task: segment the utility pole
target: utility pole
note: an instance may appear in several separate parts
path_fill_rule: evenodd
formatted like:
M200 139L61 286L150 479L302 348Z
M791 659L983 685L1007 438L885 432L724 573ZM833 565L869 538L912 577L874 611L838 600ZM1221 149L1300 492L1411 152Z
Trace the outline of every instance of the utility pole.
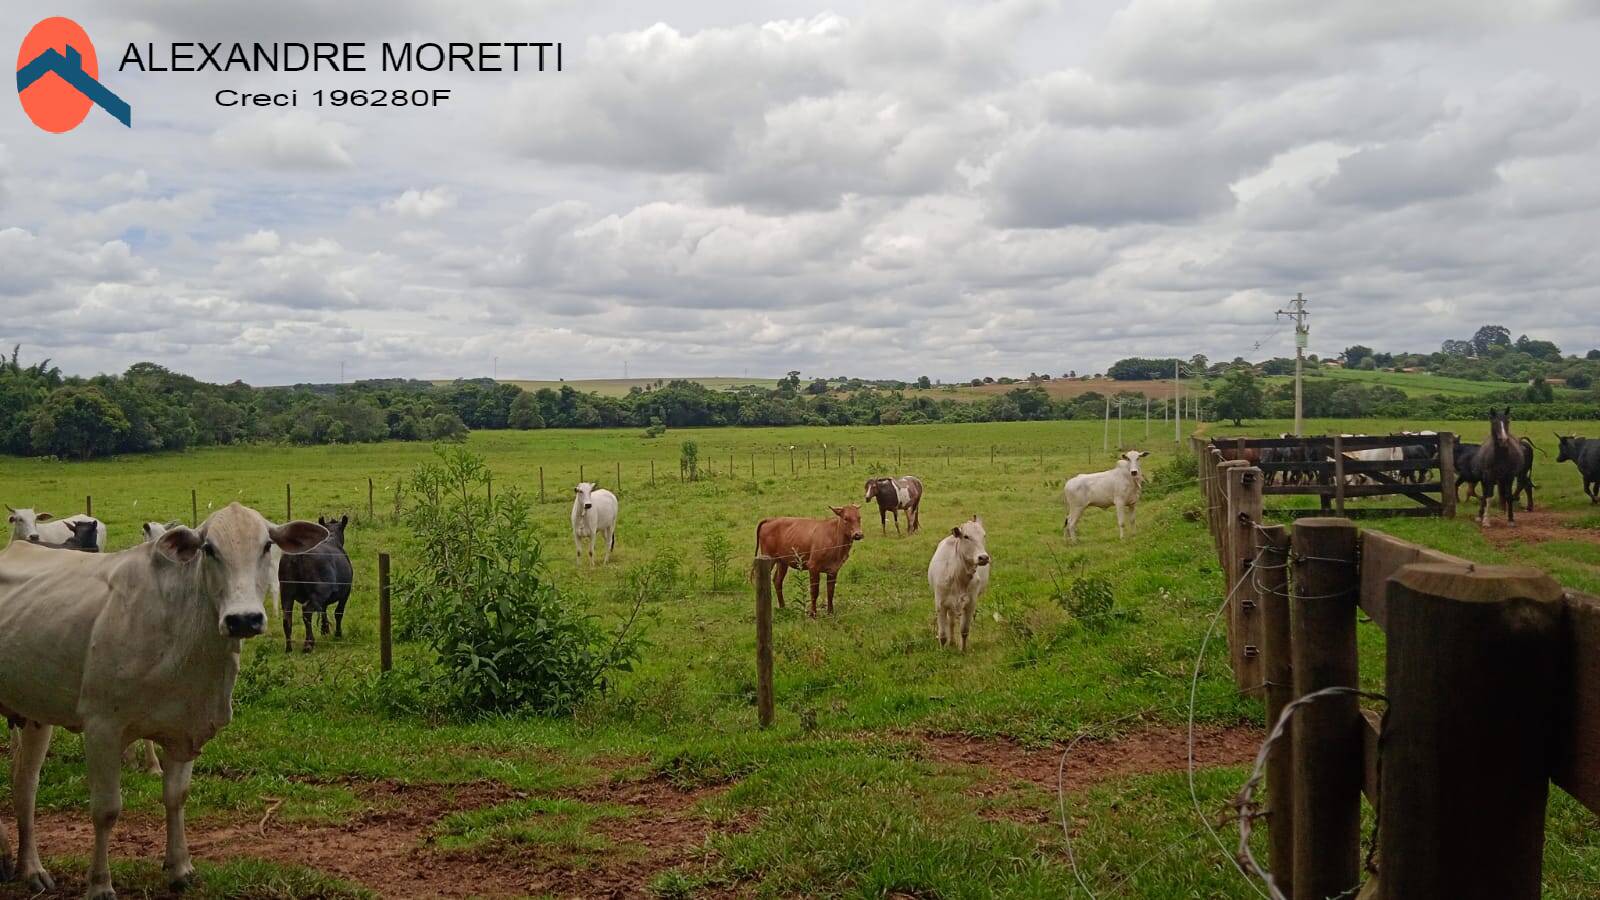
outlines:
M340 366L340 383L341 385L345 383L345 362L341 359Z
M1295 379L1295 435L1303 435L1303 369L1304 355L1308 342L1309 329L1305 321L1309 314L1305 308L1306 301L1302 293L1297 292L1296 297L1290 301L1292 310L1278 310L1275 316L1291 318L1295 323L1296 362Z
M1181 443L1181 422L1182 418L1181 393L1181 362L1175 358L1174 365L1174 391L1173 400L1171 405L1173 409L1174 437L1175 443Z
M1109 449L1110 401L1109 395L1106 399L1106 404L1103 437L1103 452L1107 452Z
M497 355L493 357L492 368L492 380L498 381L498 357Z

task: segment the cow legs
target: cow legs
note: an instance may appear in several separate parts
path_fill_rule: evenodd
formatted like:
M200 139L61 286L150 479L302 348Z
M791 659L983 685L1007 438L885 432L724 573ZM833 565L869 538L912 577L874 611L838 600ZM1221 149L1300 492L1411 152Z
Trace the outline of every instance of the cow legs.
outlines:
M901 535L899 516L899 510L895 508L892 512L896 524L897 536ZM909 513L908 515L908 528L909 526Z
M301 652L310 653L314 649L315 643L313 631L313 613L307 608L302 605L302 613L305 632L305 638Z
M342 639L342 623L345 613L345 609L349 598L346 596L338 602L335 612L335 622L334 637L337 639Z
M1136 514L1138 508L1134 505L1127 506L1127 524L1130 532L1137 535Z
M815 618L819 612L817 608L819 593L821 574L820 570L809 570L810 617Z
M138 766L139 770L151 774L161 774L163 770L158 760L153 741L141 740L133 743L124 749L122 759L124 763L137 763L142 752L143 758L143 764Z
M606 540L603 563L609 563L609 557L614 545L614 527L606 530L605 535Z
M784 608L783 583L788 571L788 566L781 562L775 562L773 578L774 587L776 595L778 608Z
M936 632L938 641L941 647L947 646L950 640L951 624L951 618L944 602L936 597Z
M976 598L968 596L965 601L961 611L960 650L964 653L967 648L969 632L975 611Z
M283 623L283 629L285 637L285 652L290 653L293 649L292 639L293 635L293 609L294 603L292 599L284 599L281 603L281 608Z
M1516 493L1511 480L1501 482L1500 488L1501 502L1508 520L1508 525L1515 526Z
M26 885L29 891L36 893L55 889L53 879L43 868L38 855L34 816L39 774L53 734L52 726L27 723L21 728L13 732L12 791L18 831L17 875ZM6 874L8 859L0 859L0 874ZM0 854L9 853L9 841Z
M1488 502L1492 493L1492 489L1485 483L1484 488L1479 497L1480 503L1480 507L1478 519L1481 527L1487 527L1487 508Z
M583 551L580 537L576 531L574 531L573 538L575 549L575 564L581 564L583 556Z
M186 841L185 826L185 805L189 792L193 761L178 761L164 751L163 769L164 773L162 798L166 813L167 840L164 870L169 886L174 890L181 890L193 883L194 871Z
M920 530L920 500L919 503L912 506L908 512L908 521L910 525L910 532L914 533Z
M85 731L84 740L92 822L95 830L95 846L90 868L87 900L114 900L115 894L112 885L108 858L110 837L122 810L120 755L122 744L120 731L101 727Z
M1071 542L1077 543L1076 527L1084 510L1080 509L1070 511L1065 523L1065 527L1066 535Z
M883 535L886 536L887 532L887 522L888 512L884 507L880 506L880 524Z
M1125 539L1125 531L1126 509L1121 503L1115 505L1115 510L1118 527L1119 536L1119 540Z
M827 611L830 616L834 613L834 601L835 589L837 578L837 573L827 573Z
M325 607L320 616L320 625L322 636L330 636L331 632L331 626L327 610Z

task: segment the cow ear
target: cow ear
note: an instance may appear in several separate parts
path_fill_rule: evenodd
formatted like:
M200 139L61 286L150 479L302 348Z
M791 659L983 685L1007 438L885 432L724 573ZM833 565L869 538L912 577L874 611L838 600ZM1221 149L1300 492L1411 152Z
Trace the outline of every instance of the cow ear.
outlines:
M341 516L340 522L341 528L347 527L350 518L348 514L345 514Z
M951 535L958 538L962 537L959 525L951 528Z
M200 552L203 541L198 533L186 527L179 527L164 533L154 544L156 551L169 561L179 564L186 564L194 560Z
M285 554L301 554L313 549L329 536L328 530L322 526L305 521L294 521L281 525L272 526L269 530L269 537Z
M1143 451L1138 454L1142 458L1150 455L1150 451Z
M54 518L52 514L46 512L42 512L37 514L35 518L36 522L43 522L53 520Z
M830 510L837 516L843 516L845 512L845 508L841 507L833 506L829 506Z

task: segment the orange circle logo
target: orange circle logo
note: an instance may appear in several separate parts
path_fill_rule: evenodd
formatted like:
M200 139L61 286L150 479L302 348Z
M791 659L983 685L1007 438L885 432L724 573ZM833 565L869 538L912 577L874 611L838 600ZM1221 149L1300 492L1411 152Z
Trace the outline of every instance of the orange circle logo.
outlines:
M95 48L83 28L73 21L63 17L51 17L41 21L32 28L22 43L17 62L19 99L26 114L41 129L55 133L67 132L80 124L98 101L106 105L98 94L117 99L98 83L98 64Z

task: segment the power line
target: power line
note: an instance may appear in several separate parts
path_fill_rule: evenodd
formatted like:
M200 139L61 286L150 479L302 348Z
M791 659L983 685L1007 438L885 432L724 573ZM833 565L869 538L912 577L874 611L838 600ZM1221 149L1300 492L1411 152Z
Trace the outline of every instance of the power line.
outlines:
M1290 300L1292 310L1278 310L1275 316L1292 320L1295 326L1296 340L1295 401L1295 434L1303 434L1303 371L1304 355L1308 342L1309 328L1306 322L1309 315L1304 306L1307 302L1302 293L1297 292L1296 297Z

